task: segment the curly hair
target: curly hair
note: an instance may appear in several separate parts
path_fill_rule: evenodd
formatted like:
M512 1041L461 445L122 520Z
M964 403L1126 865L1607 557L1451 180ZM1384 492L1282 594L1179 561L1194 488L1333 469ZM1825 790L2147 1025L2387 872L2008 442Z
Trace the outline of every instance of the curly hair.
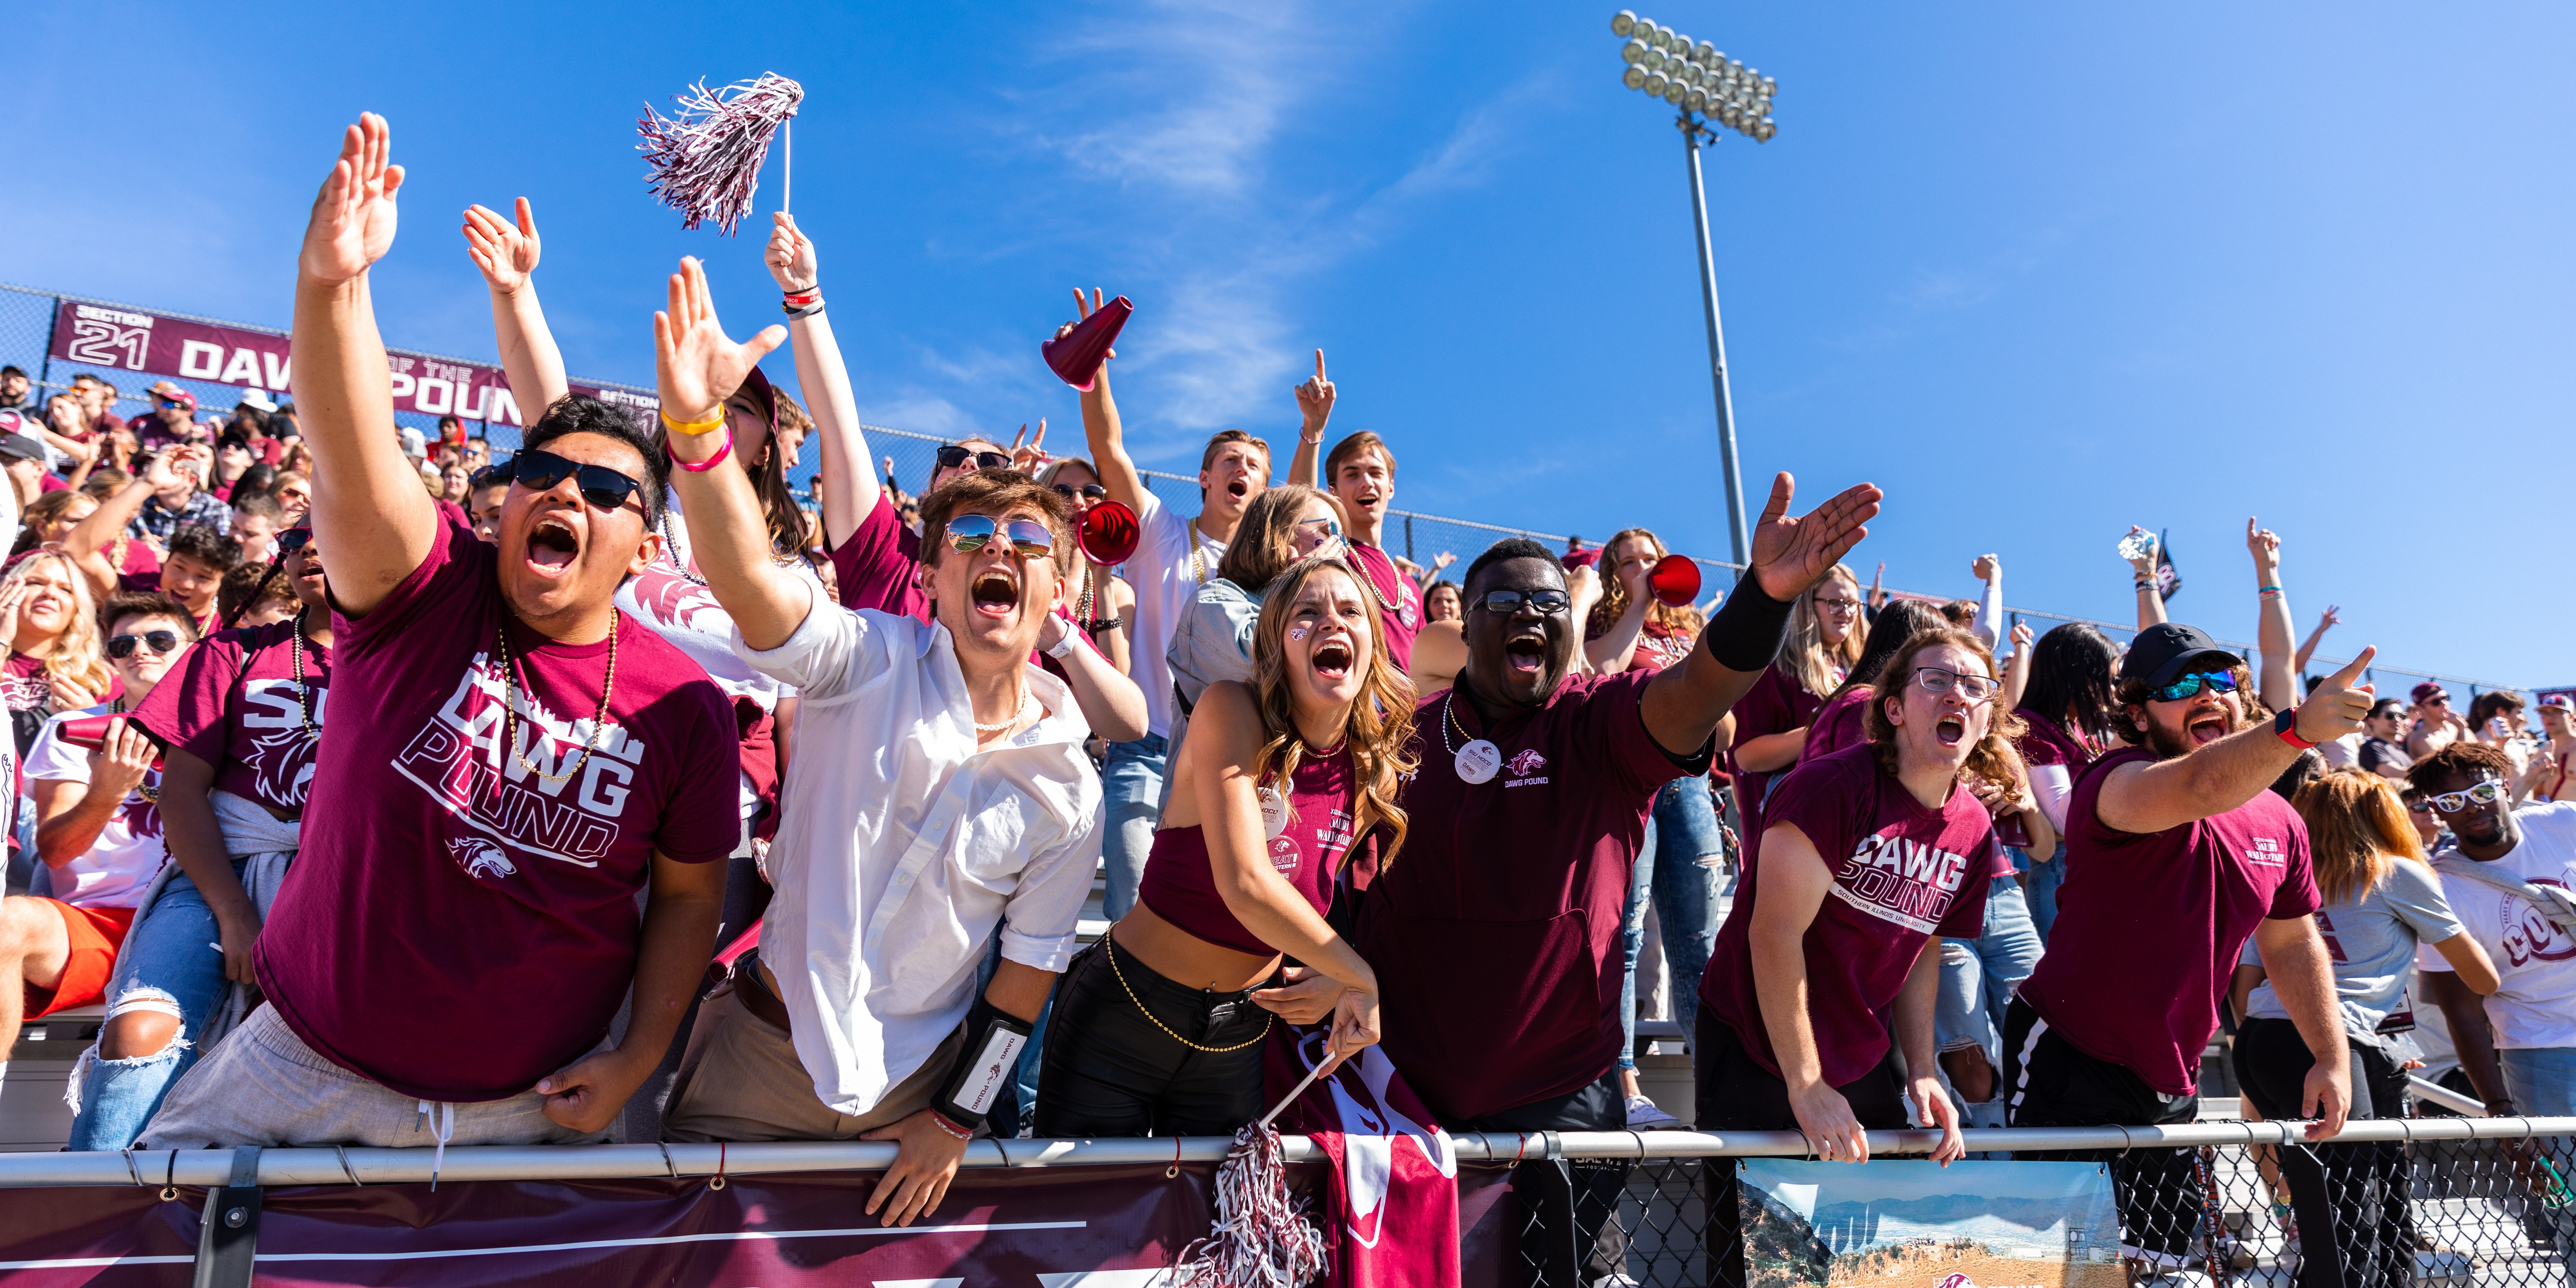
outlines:
M1867 709L1866 732L1882 770L1892 776L1898 774L1896 728L1886 712L1887 701L1896 698L1915 669L1915 659L1926 650L1953 645L1974 654L1985 667L1988 678L1999 678L2000 673L1989 650L1976 636L1954 627L1945 626L1915 634L1880 668L1879 677L1893 682L1881 685ZM1989 729L1971 749L1961 771L1962 781L1972 778L2011 792L2020 789L2013 767L2018 762L2010 741L2025 732L2025 722L2003 706L2001 683L1991 697Z
M1634 538L1646 542L1653 552L1650 560L1659 559L1670 553L1657 535L1649 529L1638 527L1617 532L1603 545L1602 595L1591 611L1586 628L1586 638L1595 638L1608 632L1627 611L1627 588L1611 564L1623 542ZM1693 641L1705 626L1705 619L1695 607L1667 605L1658 600L1646 609L1648 623L1662 626L1676 636Z
M1372 607L1364 612L1372 644L1361 691L1345 718L1342 743L1349 748L1358 801L1354 814L1371 814L1389 824L1393 836L1378 858L1381 874L1390 867L1406 838L1410 820L1398 801L1402 783L1418 767L1409 750L1417 694L1410 679L1392 663L1380 614ZM1298 728L1284 642L1287 624L1302 588L1311 578L1333 571L1350 578L1367 603L1360 568L1339 556L1319 554L1288 567L1270 585L1254 630L1252 691L1266 737L1252 764L1257 783L1288 783L1307 749Z
M2426 798L2437 794L2437 784L2455 775L2473 781L2491 775L2510 784L2515 772L2511 759L2499 748L2470 739L2463 739L2449 744L2414 762L2407 772L2407 781Z

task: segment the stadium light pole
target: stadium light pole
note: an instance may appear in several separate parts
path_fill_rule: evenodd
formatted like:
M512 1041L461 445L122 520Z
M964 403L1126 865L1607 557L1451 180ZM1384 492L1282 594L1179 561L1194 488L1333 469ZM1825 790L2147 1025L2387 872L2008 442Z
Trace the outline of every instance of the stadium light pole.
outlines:
M1613 33L1624 38L1622 84L1676 106L1676 126L1685 142L1729 523L1734 562L1749 568L1749 540L1699 150L1719 137L1710 122L1760 143L1769 141L1777 131L1769 112L1778 82L1725 56L1707 41L1696 41L1654 21L1621 9L1611 21Z

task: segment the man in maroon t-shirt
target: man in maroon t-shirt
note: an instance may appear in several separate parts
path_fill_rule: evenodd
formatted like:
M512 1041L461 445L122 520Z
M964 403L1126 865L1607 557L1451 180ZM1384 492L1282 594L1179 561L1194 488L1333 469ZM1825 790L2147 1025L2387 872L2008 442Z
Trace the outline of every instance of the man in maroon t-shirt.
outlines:
M1753 538L1752 568L1681 664L1611 677L1571 675L1581 632L1557 557L1525 538L1501 541L1473 561L1464 578L1466 665L1451 690L1423 701L1412 735L1422 766L1403 793L1411 824L1403 858L1372 884L1361 903L1358 946L1380 976L1385 1050L1448 1129L1487 1131L1619 1130L1627 1123L1616 1062L1622 1050L1620 942L1624 906L1650 800L1668 780L1707 771L1719 722L1775 655L1793 601L1863 535L1881 493L1858 485L1802 518L1788 518L1792 481L1780 474ZM1531 1215L1522 1244L1549 1284L1571 1285L1585 1272L1567 1261L1569 1248L1590 1246L1624 1181L1625 1165L1583 1165L1573 1177L1558 1163L1539 1163L1516 1172L1514 1183Z
M391 417L390 373L373 316L368 268L391 247L401 169L389 165L387 125L371 114L347 131L339 161L316 201L299 259L294 331L297 402L311 413L315 539L332 554L333 712L303 818L299 856L255 945L255 968L266 1001L171 1090L143 1138L174 1146L347 1142L383 1146L595 1141L667 1050L713 950L727 854L735 847L739 772L732 709L701 667L612 606L617 586L652 561L666 474L649 437L621 408L567 397L527 430L495 548L439 517L400 450ZM633 1015L621 1042L605 1040L631 988Z
M2085 770L2067 806L2066 874L2050 948L2010 1005L2003 1037L2010 1126L2161 1125L2194 1120L2198 1066L2245 942L2254 939L2267 974L2317 1061L2306 1080L2302 1112L2316 1114L2309 1140L2340 1132L2349 1098L2348 1059L2327 951L2311 916L2319 906L2303 822L2269 786L2305 749L2357 730L2372 703L2371 687L2357 682L2375 653L2369 648L2295 707L2260 720L2246 663L2194 627L2159 622L2136 635L2118 673L2114 726L2128 745ZM2159 1269L2190 1263L2203 1208L2191 1161L2180 1151L2121 1151L2110 1159L2123 1206L2124 1253Z

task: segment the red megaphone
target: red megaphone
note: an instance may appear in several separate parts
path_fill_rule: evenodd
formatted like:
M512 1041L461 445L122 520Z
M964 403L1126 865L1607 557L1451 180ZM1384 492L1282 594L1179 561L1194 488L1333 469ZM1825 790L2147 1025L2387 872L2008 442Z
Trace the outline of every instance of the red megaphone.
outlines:
M1042 355L1052 370L1068 384L1084 392L1090 391L1114 341L1133 310L1131 302L1122 294L1072 326L1069 332L1042 342Z
M100 714L64 720L55 733L60 741L78 747L94 750L103 748L113 721L126 720L133 729L143 734L159 748L162 742L128 714ZM153 766L156 770L162 767L162 759L156 755Z
M1132 555L1140 540L1140 527L1133 511L1123 504L1112 500L1101 500L1085 513L1078 525L1079 540L1085 554L1092 561L1105 566L1116 566Z
M1695 560L1678 554L1667 554L1657 561L1648 577L1650 590L1659 601L1668 606L1685 607L1695 602L1702 586L1702 574Z

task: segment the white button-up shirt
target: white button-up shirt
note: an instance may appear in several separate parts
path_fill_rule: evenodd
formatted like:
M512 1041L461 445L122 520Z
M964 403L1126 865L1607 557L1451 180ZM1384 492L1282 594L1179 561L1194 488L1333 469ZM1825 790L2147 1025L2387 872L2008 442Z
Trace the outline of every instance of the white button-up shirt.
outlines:
M839 1113L861 1115L926 1061L972 1006L976 973L998 924L1003 957L1043 971L1062 971L1075 948L1075 928L1101 849L1103 792L1082 747L1090 732L1066 685L1036 666L1023 667L1030 694L1046 711L1037 725L980 752L965 681L946 627L870 610L847 611L819 598L792 636L773 651L755 651L733 636L741 659L800 694L781 825L767 862L777 892L763 921L761 957L777 979L799 1057L821 1101Z

